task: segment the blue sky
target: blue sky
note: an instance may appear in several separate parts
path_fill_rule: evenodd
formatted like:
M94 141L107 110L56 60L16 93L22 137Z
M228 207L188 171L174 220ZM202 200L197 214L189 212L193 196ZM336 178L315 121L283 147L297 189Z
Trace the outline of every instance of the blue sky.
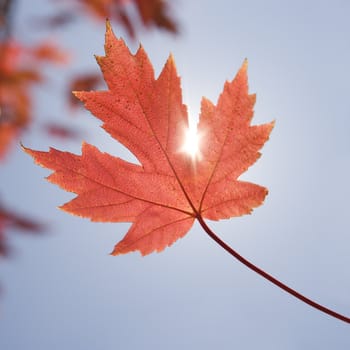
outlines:
M182 82L184 99L193 117L198 115L201 97L205 96L215 102L222 89L225 80L232 79L246 57L249 61L250 91L257 93L254 123L259 124L275 119L276 125L270 140L263 149L263 157L241 178L269 187L269 194L264 205L255 210L252 215L208 224L219 236L244 256L279 279L312 299L349 316L350 312L350 238L347 218L350 193L350 136L349 88L350 74L350 3L344 0L324 1L178 1L174 3L174 12L181 25L181 34L177 37L154 31L142 33L139 38L149 55L158 75L170 51L174 55ZM284 293L236 261L218 246L196 225L185 237L163 252L142 258L138 253L115 257L107 255L128 229L129 224L107 224L93 223L57 210L58 206L73 197L42 179L50 173L36 165L16 146L11 156L0 170L1 195L7 205L49 223L48 233L36 237L11 234L10 242L15 254L9 259L1 261L0 272L2 287L0 326L0 348L5 350L112 349L241 349L285 349L347 350L350 346L349 326L315 310ZM47 71L52 83L48 89L36 91L36 109L38 117L80 126L84 132L83 139L108 152L131 159L130 154L101 130L98 122L86 110L73 114L57 96L72 73L98 69L93 54L103 55L104 24L93 21L80 21L63 32L46 33L30 30L29 17L54 11L47 0L36 0L31 2L19 1L16 17L16 34L28 44L47 35L75 51L73 67ZM28 147L45 150L50 146L79 153L81 140L64 142L44 137L35 128L21 140ZM115 34L125 36L124 31L114 24ZM139 45L126 38L133 50Z

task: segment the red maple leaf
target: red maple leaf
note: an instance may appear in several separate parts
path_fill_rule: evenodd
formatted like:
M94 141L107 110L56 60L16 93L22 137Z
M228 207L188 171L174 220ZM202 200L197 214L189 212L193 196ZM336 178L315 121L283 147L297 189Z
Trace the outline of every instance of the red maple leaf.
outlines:
M108 25L106 35L106 56L97 58L109 91L75 92L77 96L93 114L104 122L103 128L135 154L142 165L133 164L101 152L93 145L83 144L82 156L52 149L48 152L28 151L39 164L55 171L48 180L79 195L61 208L65 211L97 221L122 222L134 222L129 231L113 251L114 255L139 250L143 255L162 250L187 233L197 217L217 220L250 213L253 208L261 204L268 191L263 187L236 179L259 158L259 150L268 138L274 123L257 126L250 126L256 96L248 94L248 88L245 62L234 80L226 84L216 107L209 100L203 99L198 131L202 138L200 148L200 158L194 159L181 150L188 125L187 112L181 98L180 80L177 75L173 58L170 56L158 79L154 78L153 68L144 50L140 48L136 55L132 55L122 40L118 40Z
M106 55L97 59L108 87L107 91L76 92L75 94L96 117L103 121L102 127L114 138L126 146L137 158L141 165L134 164L100 151L93 145L83 144L81 156L51 148L49 152L35 151L27 148L23 149L34 158L37 163L54 171L47 179L66 190L77 194L76 198L60 207L67 212L101 222L133 222L126 236L115 246L112 254L116 255L138 250L144 255L162 250L186 234L197 219L208 235L227 251L248 267L279 287L311 306L350 324L350 319L314 302L282 283L242 257L211 231L203 219L218 220L247 214L262 203L267 193L266 188L237 179L260 157L259 151L269 137L274 123L251 126L255 95L248 95L247 72L247 62L245 61L233 81L226 83L216 105L203 98L198 130L201 139L198 154L194 157L183 151L184 137L188 128L187 108L182 102L180 83L172 56L167 61L159 77L155 80L152 66L142 46L133 56L122 40L116 39L108 22L107 24L105 49Z

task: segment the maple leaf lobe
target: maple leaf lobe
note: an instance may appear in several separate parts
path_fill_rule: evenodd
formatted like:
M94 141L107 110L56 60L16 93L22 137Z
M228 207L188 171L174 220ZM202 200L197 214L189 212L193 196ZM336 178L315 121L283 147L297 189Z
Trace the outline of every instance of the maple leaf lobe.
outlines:
M54 171L47 179L66 190L76 193L77 197L60 207L67 212L101 222L132 222L131 227L125 236L115 247L112 254L116 255L138 250L143 255L162 250L186 234L197 217L218 220L250 213L252 209L262 204L267 192L266 188L238 179L260 156L259 151L268 138L274 123L251 126L255 95L248 95L247 70L246 60L234 79L226 83L216 105L203 97L198 131L204 136L200 148L202 158L194 162L192 158L180 151L188 123L186 106L182 103L181 83L171 54L158 78L154 78L154 70L142 45L134 56L122 40L116 38L108 21L106 27L105 56L96 56L108 88L104 91L83 91L74 93L92 114L103 122L102 126L111 136L129 149L137 158L141 165L134 164L100 151L94 146L84 143L81 156L53 149L43 152L25 149L37 163Z

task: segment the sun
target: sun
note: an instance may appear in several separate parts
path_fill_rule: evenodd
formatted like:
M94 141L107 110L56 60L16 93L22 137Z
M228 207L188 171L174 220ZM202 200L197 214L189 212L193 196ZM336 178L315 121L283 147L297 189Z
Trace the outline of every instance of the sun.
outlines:
M192 159L199 158L200 158L200 135L198 134L196 125L190 122L189 127L185 129L184 136L184 141L181 151L189 155Z

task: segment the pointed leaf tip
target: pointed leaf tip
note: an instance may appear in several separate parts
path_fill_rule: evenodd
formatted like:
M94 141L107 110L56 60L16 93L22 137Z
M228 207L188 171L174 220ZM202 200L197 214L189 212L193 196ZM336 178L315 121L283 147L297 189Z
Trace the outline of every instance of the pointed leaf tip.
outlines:
M167 60L166 64L172 66L170 67L174 67L176 71L176 65L174 57L172 53L170 53Z
M246 57L243 62L240 70L244 72L246 72L248 68L248 60Z
M112 29L110 21L107 17L106 20L106 33L108 31L112 31Z
M170 61L175 64L175 61L173 53L170 53L168 59Z

